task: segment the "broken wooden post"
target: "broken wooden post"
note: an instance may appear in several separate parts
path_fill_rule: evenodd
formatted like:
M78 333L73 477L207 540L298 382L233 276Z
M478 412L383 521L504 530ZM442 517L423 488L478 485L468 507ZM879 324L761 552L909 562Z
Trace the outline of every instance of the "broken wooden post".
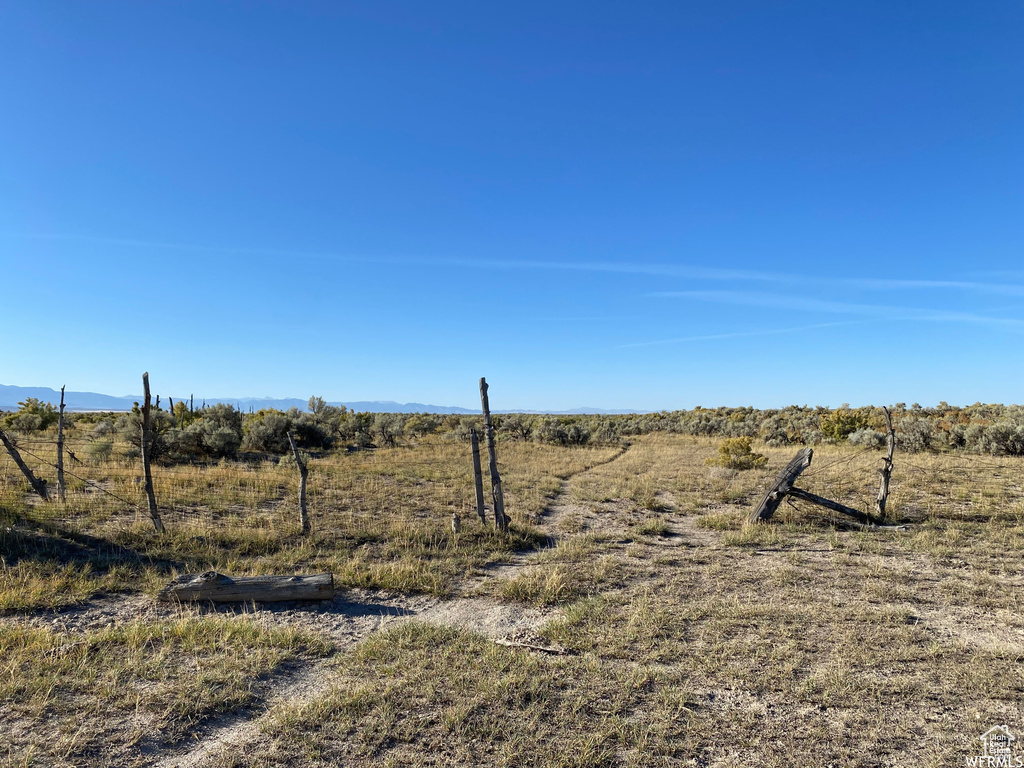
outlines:
M201 574L188 574L180 576L171 582L158 593L158 599L164 601L259 602L272 602L294 600L331 600L334 596L333 574L328 573L309 576L264 576L231 578L212 570Z
M65 397L65 385L61 389L61 398L59 408L57 440L57 461L56 465L57 477L58 497L61 502L66 502L66 490L64 472L64 439L63 435L64 425Z
M777 477L760 503L749 515L748 522L752 523L769 520L783 500L789 495L850 516L864 524L877 525L878 521L868 514L795 487L794 483L801 473L809 467L813 454L813 449L808 447L799 451L796 455Z
M875 524L876 522L871 516L860 511L795 487L792 487L788 490L787 495L810 502L815 504L850 516L867 525Z
M25 463L13 442L4 431L0 428L0 440L14 461L28 481L33 490L44 500L48 500L48 495L46 481L35 477L31 470Z
M475 496L476 510L477 514L481 520L482 524L486 525L486 520L483 490L482 473L480 457L478 433L473 427L470 430L474 476Z
M489 456L489 467L495 524L496 528L502 531L507 531L509 526L509 519L504 510L504 503L500 477L497 466L494 431L489 408L488 387L485 378L481 377L480 382L480 388L485 434Z
M799 451L794 458L779 474L770 488L754 511L747 518L750 523L769 520L789 491L798 476L810 465L813 454L813 449L808 447Z
M880 485L876 503L876 513L880 519L884 519L891 475L894 466L893 461L895 446L895 435L890 413L887 408L883 407L887 429L887 454L885 458L883 467L879 469L880 479Z
M142 411L141 442L141 450L144 473L145 489L147 497L149 513L157 533L164 533L165 529L159 514L154 491L150 462L153 438L151 432L151 396L148 372L144 372L143 376L144 400Z
M307 508L306 495L306 488L308 473L308 468L301 456L298 450L291 431L287 432L289 441L299 472L300 477L299 488L299 502L300 522L302 533L307 535L311 530L311 526Z

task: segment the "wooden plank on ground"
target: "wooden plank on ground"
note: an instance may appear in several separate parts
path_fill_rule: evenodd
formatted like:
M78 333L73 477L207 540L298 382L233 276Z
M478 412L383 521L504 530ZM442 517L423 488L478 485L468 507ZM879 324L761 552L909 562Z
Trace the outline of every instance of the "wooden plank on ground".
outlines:
M234 578L212 571L199 574L187 574L179 577L162 589L157 598L164 601L261 602L275 602L293 600L328 600L334 597L333 575L329 573L305 576L263 576Z

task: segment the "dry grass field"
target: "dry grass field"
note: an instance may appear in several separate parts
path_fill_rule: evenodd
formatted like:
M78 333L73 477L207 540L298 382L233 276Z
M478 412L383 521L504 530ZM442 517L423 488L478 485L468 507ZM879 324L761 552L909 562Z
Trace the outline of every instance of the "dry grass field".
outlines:
M507 440L498 445L511 531L501 535L475 518L469 445L432 435L410 446L316 456L310 461L311 536L298 529L295 465L241 462L154 468L156 491L168 533L158 537L147 520L137 464L108 460L75 464L66 505L33 498L10 461L0 473L0 760L2 766L844 766L960 766L981 752L980 734L1001 723L1024 739L1024 460L949 454L897 455L888 519L907 530L868 530L805 502L785 503L769 524L744 525L745 516L795 449L755 446L768 463L743 472L708 465L720 440L650 434L623 446L570 448ZM181 607L156 601L156 593L172 576L211 569L234 575L333 572L339 590L329 603ZM820 446L798 486L859 509L872 510L881 453L842 446ZM26 455L44 478L54 474L45 463Z

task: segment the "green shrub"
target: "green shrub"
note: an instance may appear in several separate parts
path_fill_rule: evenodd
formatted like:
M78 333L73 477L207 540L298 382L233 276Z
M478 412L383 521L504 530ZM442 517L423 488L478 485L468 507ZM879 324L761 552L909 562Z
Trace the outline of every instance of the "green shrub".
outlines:
M402 434L405 426L405 418L403 414L395 413L380 413L375 415L373 423L373 433L377 438L381 446L392 447L396 445L398 437Z
M904 452L914 453L926 451L932 446L934 436L932 422L924 418L908 417L903 419L898 428L897 439L899 448Z
M886 444L886 437L884 433L870 428L864 428L851 433L848 437L848 441L851 445L867 447L880 448Z
M502 422L502 430L512 436L513 439L520 440L529 440L533 434L534 428L534 421L533 417L527 414L510 414L505 416Z
M591 433L579 417L549 417L539 421L536 432L538 437L541 441L558 445L585 445L590 441Z
M244 435L241 447L247 451L267 452L278 454L283 454L290 450L287 434L292 427L292 421L286 413L275 409L262 409L256 413L249 416L244 425Z
M141 455L142 410L136 401L131 411L120 415L113 424L113 430L119 441L130 444L124 452L125 458L133 458ZM173 422L170 414L160 409L152 409L151 414L151 431L149 449L151 459L156 460L164 457L168 452L169 446L167 433L171 429Z
M824 436L838 442L845 440L853 433L869 427L869 421L867 415L859 411L851 410L847 408L840 408L821 417L819 424L819 429Z
M750 437L726 438L719 447L719 455L706 461L708 466L719 466L739 470L745 470L764 465L768 459L763 455L752 450Z
M87 458L91 461L97 463L101 463L105 462L110 458L113 447L113 441L109 439L102 439L88 443L85 447L84 451Z
M442 419L438 414L421 413L412 415L406 420L404 428L406 434L412 436L421 437L436 432L442 423Z
M994 455L1024 455L1024 423L1001 422L977 429L976 435L972 435L974 447L977 451Z
M19 411L5 415L3 422L4 426L23 432L42 431L57 423L59 416L57 408L49 402L42 402L35 398L26 398L26 400L18 403Z

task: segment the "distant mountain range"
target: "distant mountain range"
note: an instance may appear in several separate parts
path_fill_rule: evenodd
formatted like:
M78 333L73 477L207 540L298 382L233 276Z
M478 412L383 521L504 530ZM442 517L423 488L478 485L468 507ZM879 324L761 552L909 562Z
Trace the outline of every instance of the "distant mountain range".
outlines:
M330 406L343 406L355 412L396 413L474 414L480 411L454 406L442 406L419 403L399 403L392 401L353 401L349 402L329 402ZM65 391L65 402L67 411L129 411L135 402L141 402L142 395L113 396L89 392ZM214 397L210 398L196 398L195 405L198 409L202 404L228 403L243 411L271 408L285 410L294 407L306 411L308 399L290 398ZM60 392L51 388L0 385L0 410L18 410L18 403L28 398L33 398L56 405L60 403ZM498 413L587 414L629 413L633 411L610 411L586 407L563 411L538 411L528 410L494 411ZM166 406L169 398L161 396L161 405Z

